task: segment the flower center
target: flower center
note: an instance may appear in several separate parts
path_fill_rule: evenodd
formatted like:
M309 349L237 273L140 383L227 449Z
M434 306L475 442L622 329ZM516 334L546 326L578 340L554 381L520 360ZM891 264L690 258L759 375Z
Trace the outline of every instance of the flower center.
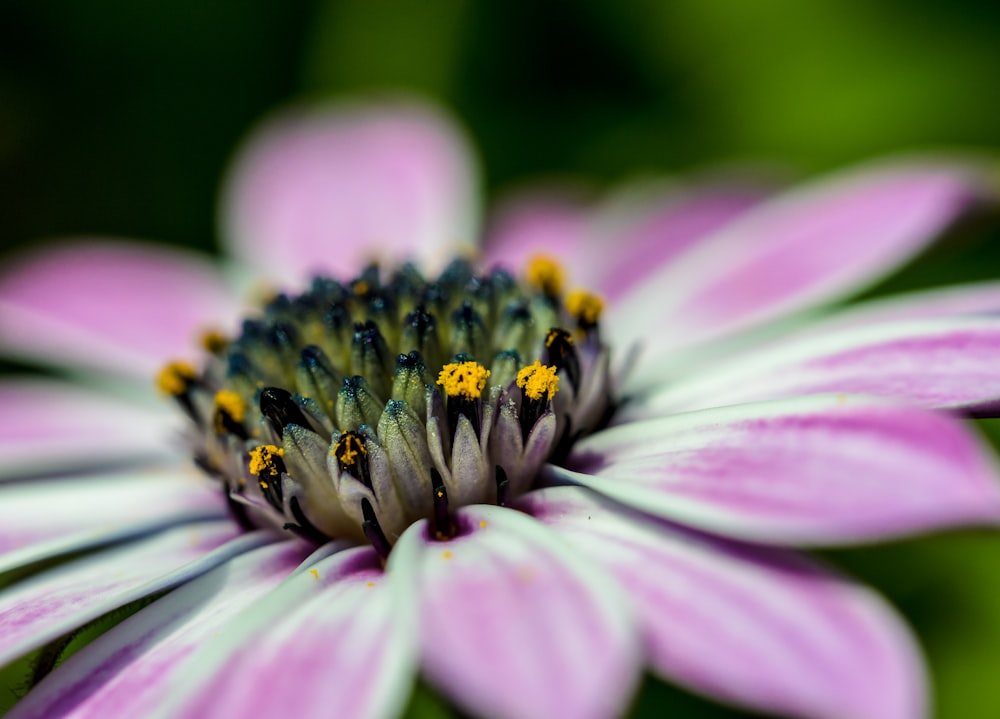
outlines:
M565 271L549 257L531 261L521 282L502 269L479 276L466 260L455 260L437 279L427 280L409 263L387 277L374 265L347 284L319 276L302 295L276 295L229 340L213 332L203 342L211 358L200 372L182 361L169 364L158 377L161 390L175 398L192 421L189 433L197 464L223 484L235 515L248 527L276 526L320 543L335 538L371 543L385 557L403 530L417 520L428 519L435 535L447 539L455 530L450 515L456 507L477 503L508 504L532 487L542 463L563 458L575 440L603 424L611 407L608 351L599 334L600 298L578 289L563 296Z

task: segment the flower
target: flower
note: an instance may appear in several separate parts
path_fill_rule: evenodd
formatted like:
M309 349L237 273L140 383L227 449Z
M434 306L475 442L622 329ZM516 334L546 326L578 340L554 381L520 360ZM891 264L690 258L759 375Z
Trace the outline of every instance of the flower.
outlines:
M942 162L892 159L767 198L752 188L711 185L591 208L547 196L512 204L487 234L482 264L516 267L540 251L562 257L569 277L604 294L606 309L591 295L567 295L552 305L584 333L599 331L616 353L608 380L622 401L607 427L578 438L509 508L474 503L502 493L475 493L379 539L369 483L351 473L372 436L330 434L328 467L294 468L283 430L308 425L320 436L323 410L266 388L250 403L238 384L212 374L219 364L169 366L159 383L207 425L192 434L195 445L258 427L275 441L246 446L246 481L332 477L357 495L354 536L316 545L260 525L288 511L301 534L319 501L303 493L295 509L285 495L255 503L240 493L241 451L208 456L228 491L206 484L165 439L169 416L135 389L202 330L232 326L241 309L218 269L177 251L102 241L45 251L20 261L0 281L0 323L4 350L88 371L72 382L38 379L3 383L3 478L23 480L0 486L0 570L33 569L0 593L0 662L8 663L124 606L135 611L55 668L41 660L38 682L11 712L15 718L61 714L387 716L402 710L417 670L466 712L497 717L601 717L621 714L643 668L712 697L766 712L809 717L914 717L925 711L926 685L916 644L893 610L868 590L788 548L847 544L1000 519L994 460L955 415L992 413L1000 397L998 286L970 286L869 303L804 323L791 319L860 287L909 258L985 195L972 169ZM360 105L281 116L253 136L227 182L221 217L233 254L252 272L294 287L318 269L348 279L374 258L440 268L477 234L475 180L462 139L442 116L417 105ZM566 386L583 387L553 357L524 357L506 374L506 392L542 418ZM471 418L489 383L487 368L470 355L434 368L443 391L459 401L448 430ZM562 296L558 263L533 268L541 295ZM224 340L208 332L207 353L221 353ZM377 331L362 324L363 341L378 344ZM395 450L418 435L408 430L393 440ZM247 288L254 283L233 270L230 280Z

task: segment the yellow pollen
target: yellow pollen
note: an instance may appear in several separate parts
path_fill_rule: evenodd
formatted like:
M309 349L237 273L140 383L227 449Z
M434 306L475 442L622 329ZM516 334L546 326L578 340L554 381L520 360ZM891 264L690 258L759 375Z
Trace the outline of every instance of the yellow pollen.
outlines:
M533 364L522 368L518 373L516 380L517 385L529 399L538 400L547 394L547 399L551 400L557 392L559 380L556 367L543 365L537 359Z
M448 550L446 550L442 553L442 557L447 560L450 560L453 556L452 552Z
M309 572L314 578L314 579L318 580L319 579L319 575L318 570L314 569L310 569Z
M551 328L546 336L545 343L545 348L551 348L557 341L562 340L571 345L573 344L573 340L569 333L562 329L558 328Z
M260 476L263 472L273 477L279 474L274 458L276 457L283 457L285 453L284 449L271 445L261 445L250 451L250 457L249 470L252 475ZM262 481L261 486L267 488Z
M226 390L221 390L214 396L214 404L216 416L216 430L221 433L225 433L225 428L222 421L221 413L224 412L236 422L241 422L245 419L246 413L246 404L240 395L234 392Z
M223 334L216 330L207 330L200 336L200 343L203 348L213 354L217 354L224 350L228 344L228 338Z
M581 323L586 326L596 325L604 308L604 301L598 296L583 289L575 289L568 294L565 303L567 311Z
M356 434L352 432L344 432L335 445L332 452L336 458L346 466L353 466L359 455L366 455L367 451L360 437Z
M375 582L371 581L368 581L367 583L367 587L371 588L376 586Z
M550 297L558 297L562 292L565 281L565 271L559 262L550 256L546 255L537 255L528 261L525 271L525 277L527 282L541 290Z
M487 525L487 521L485 520L481 520L479 523L480 528L485 528Z
M367 282L363 280L357 280L353 286L353 290L357 296L363 296L369 292L369 286Z
M479 398L486 384L486 380L490 376L491 372L477 362L447 363L440 372L438 377L437 384L442 386L449 397L460 397L471 400Z
M438 490L437 492L437 496L438 498L442 498L444 497L444 493L442 490Z
M157 385L160 391L167 395L176 396L184 394L192 381L196 379L197 373L194 367L189 363L178 361L174 361L165 366L160 372L157 378Z

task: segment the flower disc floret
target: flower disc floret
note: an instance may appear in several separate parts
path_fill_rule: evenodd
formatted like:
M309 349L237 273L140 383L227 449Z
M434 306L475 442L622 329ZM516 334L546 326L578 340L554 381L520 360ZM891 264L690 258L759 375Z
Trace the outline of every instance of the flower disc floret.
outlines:
M446 538L456 525L452 518L455 507L481 503L506 504L532 487L541 464L563 454L576 439L597 428L610 407L607 348L601 340L591 295L574 294L572 307L561 299L565 272L552 258L535 258L520 281L501 268L482 274L467 260L455 260L436 278L426 279L410 264L386 274L374 264L346 283L318 276L302 294L276 294L230 338L213 338L208 362L201 373L185 363L171 363L160 376L161 389L174 396L192 421L190 432L197 464L224 484L232 505L239 505L245 525L280 527L317 542L335 538L371 543L384 557L407 526L423 518L431 521L435 537ZM574 391L554 402L563 372ZM564 327L580 327L595 319L577 343Z

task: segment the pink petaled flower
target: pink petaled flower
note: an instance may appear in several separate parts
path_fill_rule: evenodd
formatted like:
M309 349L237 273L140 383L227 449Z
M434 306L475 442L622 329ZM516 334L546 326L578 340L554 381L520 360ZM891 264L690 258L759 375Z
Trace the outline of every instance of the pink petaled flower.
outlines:
M8 716L393 716L403 710L418 672L462 710L486 717L611 717L625 712L643 669L726 703L792 716L910 719L926 712L926 680L917 645L894 611L872 592L788 549L871 541L1000 519L1000 495L993 458L956 415L988 415L1000 407L1000 285L967 286L868 303L823 316L815 308L863 287L910 258L985 195L972 168L941 162L896 159L856 169L769 197L753 187L725 184L624 193L594 207L549 194L513 201L495 218L477 255L476 176L462 139L436 111L410 104L343 106L278 118L255 135L236 163L222 202L222 230L239 265L221 269L178 250L100 240L54 248L23 258L0 279L0 340L4 351L78 370L74 380L5 380L0 443L0 571L32 569L0 593L0 665L52 644L115 609L156 598L54 668L41 661L35 683ZM183 450L177 448L175 418L147 389L164 363L200 352L201 360L168 364L159 381L185 413ZM239 295L277 291L240 326Z

